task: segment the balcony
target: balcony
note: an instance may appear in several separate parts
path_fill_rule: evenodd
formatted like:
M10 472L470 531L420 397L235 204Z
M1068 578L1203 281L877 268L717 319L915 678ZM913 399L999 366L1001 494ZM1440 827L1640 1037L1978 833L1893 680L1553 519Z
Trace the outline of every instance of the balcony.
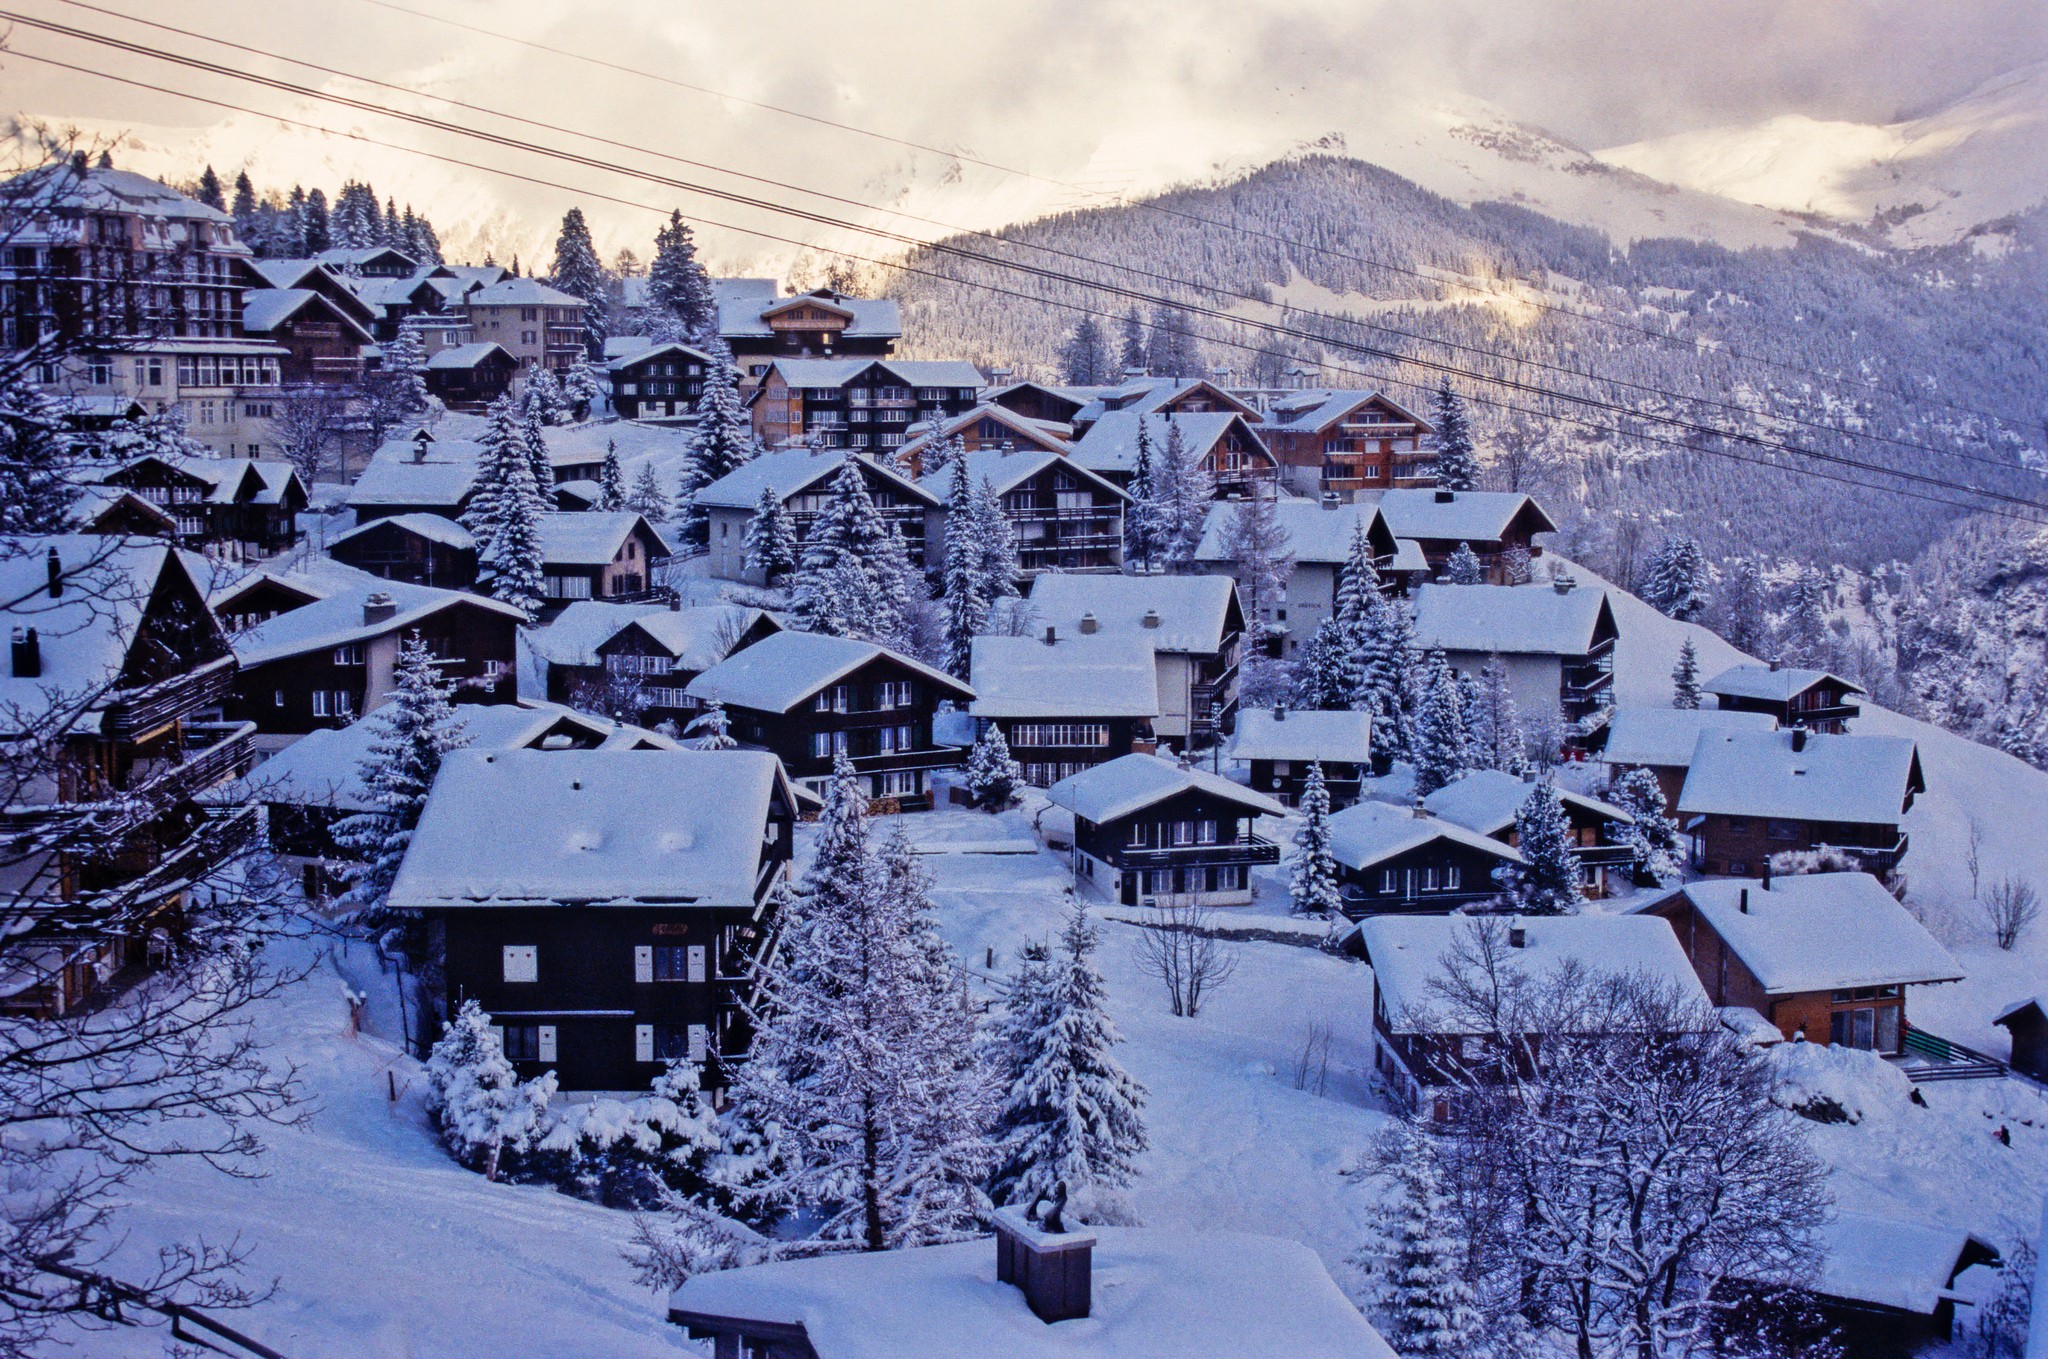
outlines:
M181 717L220 701L230 690L236 666L233 656L224 656L196 668L126 694L108 704L102 731L119 740L134 740Z
M1235 842L1150 849L1121 848L1111 852L1110 858L1120 870L1167 868L1192 864L1207 866L1249 865L1278 863L1280 847L1270 840L1255 835Z
M1574 856L1582 866L1626 867L1634 862L1635 853L1632 847L1621 845L1576 845L1572 850Z
M1894 871L1909 849L1909 836L1901 832L1893 844L1886 846L1865 846L1817 844L1816 850L1835 850L1856 860L1865 872L1880 876L1887 875Z

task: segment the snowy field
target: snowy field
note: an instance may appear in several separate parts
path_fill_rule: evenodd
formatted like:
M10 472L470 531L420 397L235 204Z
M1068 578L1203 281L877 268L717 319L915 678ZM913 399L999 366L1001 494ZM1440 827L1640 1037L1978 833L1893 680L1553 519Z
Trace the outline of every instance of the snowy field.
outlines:
M156 1241L200 1233L249 1245L253 1279L278 1281L274 1297L229 1321L296 1359L373 1356L634 1356L696 1352L663 1320L660 1299L636 1286L620 1254L630 1219L542 1188L492 1185L448 1162L423 1121L417 1067L384 1038L348 1034L341 979L330 963L292 991L266 1020L278 1059L298 1063L318 1106L307 1126L272 1135L267 1180L239 1184L188 1166L138 1182L120 1262L146 1260ZM1136 965L1137 926L1103 918L1101 962L1127 1068L1149 1087L1151 1148L1131 1201L1147 1226L1270 1232L1309 1244L1345 1283L1375 1197L1340 1174L1388 1122L1366 1085L1372 996L1368 968L1296 943L1239 942L1237 973L1195 1020L1171 1018L1162 988ZM2006 1042L1990 1016L2048 978L2048 927L2004 955L1972 912L1963 856L1972 814L1985 826L1984 878L2016 871L2048 889L2048 775L1927 726L1873 711L1859 730L1908 733L1920 741L1930 788L1908 819L1913 904L1971 974L1966 983L1917 989L1910 1002L1915 1023L2003 1056ZM1842 1208L1966 1227L2004 1246L2037 1229L2048 1180L2048 1106L2034 1088L2010 1080L1923 1086L1928 1107L1880 1101L1861 1124L1810 1127ZM943 928L973 974L1005 973L1023 941L1055 930L1068 880L1062 859L1039 846L1028 809L993 817L961 810L900 818L934 875ZM1623 703L1668 703L1670 670L1683 634L1693 633L1704 675L1736 657L1725 644L1617 595L1622 634L1617 680ZM1310 1025L1332 1031L1329 1084L1321 1096L1294 1088L1295 1059ZM75 1354L161 1354L161 1332L87 1336ZM1245 924L1280 925L1286 908L1281 876L1269 870L1260 880ZM372 988L371 1028L390 1032L388 983Z

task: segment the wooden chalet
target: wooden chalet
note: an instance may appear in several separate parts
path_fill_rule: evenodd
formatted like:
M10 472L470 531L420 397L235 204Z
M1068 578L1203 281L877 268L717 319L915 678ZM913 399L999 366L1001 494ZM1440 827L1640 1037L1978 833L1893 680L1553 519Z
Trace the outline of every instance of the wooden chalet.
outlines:
M941 507L938 496L875 458L842 452L789 449L761 454L698 492L697 504L706 511L709 540L709 574L717 578L763 585L762 575L747 564L746 530L756 514L763 491L773 491L788 514L793 534L800 542L831 498L834 480L850 458L883 519L900 534L913 561L921 566L926 562L929 515Z
M1131 754L1091 767L1051 785L1046 798L1075 816L1070 862L1078 887L1125 906L1184 904L1214 906L1247 904L1253 900L1252 868L1278 862L1279 846L1255 832L1259 816L1283 817L1287 810L1273 799L1226 779L1154 754Z
M330 541L327 554L337 561L382 579L453 590L467 590L476 583L478 567L474 538L460 523L434 514L411 513L375 519Z
M177 944L191 887L243 848L254 833L254 814L232 807L211 814L199 801L207 790L239 776L253 760L253 726L209 720L235 678L236 658L185 559L171 545L82 534L13 539L0 546L0 589L10 601L11 647L0 691L9 748L48 750L20 768L12 804L0 816L0 837L9 847L0 879L11 913L0 949L0 1014L43 1019L64 1016L149 969Z
M1809 734L1801 728L1787 731L1710 733L1701 739L1675 808L1690 840L1692 866L1701 872L1740 877L1763 873L1774 854L1834 850L1880 878L1893 872L1910 848L1902 818L1926 787L1916 743L1904 737Z
M1629 882L1635 851L1615 841L1634 820L1625 810L1606 802L1554 785L1568 822L1573 854L1580 866L1582 887L1586 896L1599 900ZM1537 785L1499 770L1480 770L1448 784L1422 800L1425 811L1519 850L1518 813L1534 792Z
M1798 727L1814 733L1842 734L1861 709L1853 697L1867 693L1862 687L1829 672L1747 663L1728 668L1701 685L1702 692L1714 696L1721 711L1767 714L1781 727Z
M489 1013L507 1056L523 1078L554 1070L565 1090L644 1090L668 1061L696 1063L706 1088L721 1092L751 1038L741 1005L756 953L771 931L771 899L792 855L796 800L775 758L747 751L464 751L446 757L391 891L392 907L426 914L440 948L449 1009L474 999Z
M1029 785L1043 789L1086 769L1137 751L1150 753L1155 744L1153 725L1159 706L1154 655L1150 646L1138 637L1061 633L1050 627L1041 636L978 636L972 641L970 675L977 695L968 709L982 731L989 724L1000 730Z
M1668 707L1617 707L1595 745L1599 758L1609 765L1611 783L1631 769L1649 769L1656 778L1668 809L1676 807L1701 738L1711 732L1769 732L1777 726L1767 714L1734 712L1712 709L1679 709Z
M1332 853L1338 864L1341 909L1352 918L1390 914L1438 914L1501 899L1504 891L1494 875L1498 869L1524 862L1518 850L1490 836L1428 814L1422 807L1407 809L1367 799L1342 810L1331 818Z
M468 342L442 348L429 355L423 379L430 394L441 399L450 409L482 411L505 394L518 370L517 360L503 346L494 342Z
M861 299L827 288L781 298L774 278L722 278L711 280L721 337L727 345L746 382L757 385L771 364L781 358L886 358L902 335L898 305L893 299Z
M1290 710L1283 704L1267 709L1247 709L1239 712L1230 750L1231 761L1248 767L1249 787L1266 793L1290 808L1297 807L1312 766L1320 764L1332 809L1340 810L1358 801L1363 780L1372 770L1371 719L1365 712Z
M898 462L909 467L921 477L937 470L927 464L927 449L938 439L957 440L966 451L999 450L1009 452L1043 451L1064 456L1070 451L1070 427L1064 422L1031 419L987 400L964 413L947 418L928 420L914 427L898 456Z
M622 419L640 420L694 417L706 377L718 360L701 350L680 343L672 342L651 345L607 361L613 408Z
M360 525L377 518L418 513L459 520L474 496L482 445L474 440L419 438L420 432L386 441L375 450L345 500Z
M100 535L172 539L177 537L177 521L164 509L136 492L115 487L96 486L82 488L72 506L72 514L80 532Z
M1347 502L1391 489L1433 485L1436 452L1428 444L1436 432L1431 424L1377 391L1312 389L1286 392L1268 402L1255 428L1278 462L1281 482L1294 494L1314 498L1330 493Z
M319 263L341 273L366 279L397 279L410 277L421 269L421 260L390 245L362 247L336 247L321 251L313 258Z
M1547 716L1564 730L1566 751L1582 754L1595 739L1612 708L1613 664L1619 629L1606 590L1578 587L1571 578L1561 577L1551 583L1517 586L1428 584L1416 594L1415 645L1420 650L1441 649L1454 669L1474 678L1497 656L1506 670L1513 697L1524 718Z
M298 539L296 516L309 505L309 491L293 466L286 461L229 457L211 458L144 455L109 472L100 480L103 486L132 492L170 516L179 545L240 559L271 556L293 545Z
M1908 987L1963 979L1955 960L1886 889L1867 873L1837 872L1801 876L1702 880L1687 885L1637 909L1669 920L1711 1001L1718 1007L1740 1007L1757 1012L1788 1041L1822 1042L1895 1056L1904 1054L1910 1027L1905 1006Z
M811 633L778 631L699 674L684 691L699 702L718 701L728 710L731 734L741 742L774 752L795 781L821 791L829 784L836 758L843 754L867 782L871 797L880 805L911 811L932 806L931 773L960 766L965 752L933 740L933 716L941 700L965 705L975 698L975 690L930 666L872 643Z
M629 602L663 594L657 575L673 554L668 542L636 511L547 514L540 519L540 537L545 597L548 607L560 607L574 601L591 599Z
M233 582L216 590L210 598L213 609L224 627L232 634L238 634L281 614L317 601L341 587L332 582L317 582L306 576L260 569L250 571Z
M1513 569L1517 559L1535 560L1543 554L1534 536L1557 531L1557 525L1533 498L1518 492L1458 491L1439 489L1390 489L1377 500L1381 514L1395 538L1416 542L1433 573L1439 573L1460 545L1469 546L1479 558L1487 584L1514 584Z
M299 287L251 290L244 295L241 324L245 335L279 344L286 351L280 362L280 373L286 384L350 385L361 382L365 369L364 349L375 344L368 307L348 308L325 293Z
M2003 1264L1995 1246L1958 1226L1943 1226L1837 1210L1819 1233L1812 1275L1798 1290L1814 1308L1817 1325L1830 1330L1843 1353L1862 1359L1903 1359L1935 1349L1957 1337L1956 1308L1974 1304L1973 1296L1957 1289L1958 1277L1971 1266ZM1778 1286L1772 1281L1763 1284L1766 1295Z
M602 691L623 691L635 721L645 724L672 722L680 729L697 716L704 705L687 693L691 680L737 653L783 629L774 617L762 610L735 605L708 605L640 611L593 647ZM569 701L580 707L598 706L606 694L595 694L586 686L571 690Z
M1081 412L1110 389L1100 388L1055 386L1035 382L1026 381L992 386L985 394L985 401L1034 424L1062 428L1071 432L1074 421Z
M970 488L992 487L1015 541L1020 572L1027 578L1043 571L1082 572L1118 572L1124 561L1124 516L1129 497L1111 482L1074 463L1060 452L1038 447L1016 451L1002 445L961 454ZM942 572L954 469L950 467L926 473L919 484L940 503L928 518L926 567L933 572Z
M766 447L773 449L807 445L891 455L909 442L911 425L960 415L976 406L983 377L973 365L958 361L910 361L871 359L779 359L770 365L748 397L755 431Z
M1074 442L1071 455L1075 463L1123 487L1128 487L1136 471L1139 429L1146 430L1156 467L1177 429L1187 457L1202 467L1212 481L1217 498L1251 493L1254 487L1269 487L1276 479L1277 465L1247 416L1234 409L1155 413L1133 409L1118 409L1103 414Z
M1140 576L1046 573L1033 580L1029 597L1015 604L1017 616L1041 637L1049 626L1059 635L1135 637L1152 648L1157 671L1158 715L1153 724L1157 736L1185 743L1229 732L1234 721L1244 617L1233 580L1215 576Z
M1402 548L1372 502L1345 503L1331 495L1315 501L1281 496L1273 502L1274 518L1286 537L1287 552L1293 564L1280 597L1267 607L1263 623L1279 636L1278 658L1290 657L1313 638L1321 624L1333 616L1342 565L1349 559L1353 535L1362 528L1367 537L1384 593L1404 593L1397 569ZM1198 570L1237 577L1242 567L1227 554L1227 534L1242 502L1224 501L1211 506L1194 560Z

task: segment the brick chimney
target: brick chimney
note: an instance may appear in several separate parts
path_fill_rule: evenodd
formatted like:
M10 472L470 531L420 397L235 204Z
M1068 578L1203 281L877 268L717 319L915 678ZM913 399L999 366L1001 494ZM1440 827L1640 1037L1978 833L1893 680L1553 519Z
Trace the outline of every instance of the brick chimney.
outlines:
M1057 1203L1044 1222L1033 1222L1016 1208L1001 1209L994 1215L998 1281L1019 1288L1032 1312L1047 1324L1090 1316L1092 1302L1092 1251L1097 1239L1092 1233L1063 1231Z
M397 609L394 599L386 592L379 591L370 595L365 599L363 607L363 621L366 626L386 622L395 616Z

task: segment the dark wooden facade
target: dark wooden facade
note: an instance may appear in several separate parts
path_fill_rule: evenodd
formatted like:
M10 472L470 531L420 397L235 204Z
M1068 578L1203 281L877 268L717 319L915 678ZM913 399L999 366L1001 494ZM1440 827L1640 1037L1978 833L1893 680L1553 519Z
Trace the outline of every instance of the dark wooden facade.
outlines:
M384 579L441 588L461 590L474 586L477 576L476 549L422 532L399 519L381 519L331 545L328 553L336 560Z
M1715 695L1716 706L1724 710L1765 713L1771 716L1785 729L1800 728L1814 733L1839 734L1847 731L1849 722L1860 714L1860 705L1851 697L1865 692L1862 688L1831 674L1823 675L1784 701L1722 692Z
M1355 402L1343 403L1340 393L1322 393L1325 399L1298 413L1292 410L1269 410L1257 430L1280 465L1282 480L1299 495L1333 493L1345 500L1391 488L1427 485L1434 475L1435 452L1424 443L1434 432L1433 427L1381 395L1357 393Z
M700 713L703 705L685 692L687 685L703 671L690 668L678 654L635 623L629 623L595 648L602 665L595 667L549 666L550 697L554 699L558 673L562 701L590 711L616 690L627 690L637 703L644 703L632 720L641 726L670 721L683 728ZM764 612L735 637L724 654L729 656L782 629Z
M658 344L644 351L620 358L609 365L613 407L621 418L631 420L668 418L694 415L706 376L714 362L710 354L679 344Z
M1844 850L1864 869L1881 878L1894 870L1909 848L1909 838L1898 823L1858 823L1704 813L1686 819L1693 867L1701 872L1729 876L1763 875L1772 856L1784 852L1808 852L1823 846ZM1901 816L1911 807L1917 788L1907 790Z
M1994 1022L2007 1029L2011 1040L2010 1066L2037 1081L2048 1082L2048 1000L2034 998L2008 1008Z
M751 402L755 431L769 447L791 446L814 440L829 448L851 448L867 454L889 454L907 442L908 425L936 419L949 419L973 409L977 403L978 385L911 386L888 365L876 364L858 369L833 386L792 386L779 365L769 368Z
M1257 808L1196 787L1174 795L1128 815L1101 823L1076 815L1073 854L1075 875L1118 903L1131 906L1182 899L1218 904L1250 901L1253 866L1279 862L1278 845L1256 834Z
M1250 786L1273 797L1290 807L1298 807L1313 761L1262 759L1248 760ZM1363 778L1371 771L1368 763L1338 761L1321 761L1322 769L1332 811L1354 805L1359 799Z
M517 360L499 344L489 344L473 357L461 353L459 362L452 358L430 363L424 374L425 383L430 394L439 398L452 408L481 410L504 395L518 369Z
M1104 718L1079 715L1054 719L1001 717L983 720L1001 731L1013 755L1023 769L1025 783L1041 789L1089 768L1134 752L1149 753L1157 746L1150 719L1125 717Z
M1511 860L1453 838L1441 836L1360 867L1339 864L1339 888L1345 913L1354 919L1369 915L1396 914L1445 914L1467 905L1495 900L1503 890L1492 873Z

